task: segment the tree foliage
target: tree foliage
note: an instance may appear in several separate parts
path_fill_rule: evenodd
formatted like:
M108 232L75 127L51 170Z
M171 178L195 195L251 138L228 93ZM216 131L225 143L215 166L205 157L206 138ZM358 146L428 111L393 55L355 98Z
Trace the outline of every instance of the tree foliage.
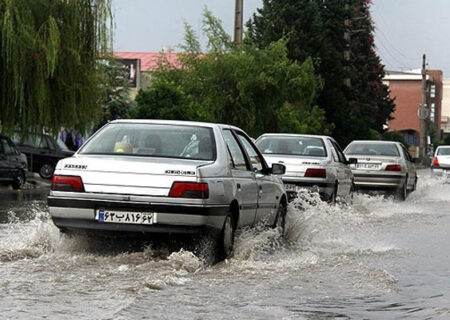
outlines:
M373 25L370 17L369 4L364 0L349 1L335 0L291 0L279 1L263 0L263 5L247 24L248 34L247 42L253 43L261 49L280 39L287 40L288 56L292 61L302 62L310 57L314 63L316 72L324 81L323 89L317 97L316 103L326 112L326 120L334 125L333 136L343 144L357 138L370 138L374 136L374 131L381 133L394 108L393 101L389 98L388 89L382 82L384 71L379 58L375 52L373 37ZM347 49L351 52L348 62L344 53ZM351 86L346 86L346 79L350 79ZM344 39L347 32L349 39Z
M135 104L130 95L130 91L128 77L128 69L124 66L122 62L112 58L113 59L105 59L100 67L104 76L102 86L102 90L104 94L104 98L101 104L101 109L99 121L97 125L97 129L101 127L109 121L117 119L125 119L130 118L130 112L133 108Z
M254 136L267 132L303 132L317 133L328 132L323 110L313 104L322 85L320 78L315 75L312 61L308 59L301 63L290 61L287 54L286 42L282 40L272 43L265 48L259 49L250 44L235 46L228 35L223 30L220 21L205 8L203 29L208 40L208 52L198 56L198 41L194 41L194 34L191 27L187 26L184 46L185 54L181 56L182 67L177 69L163 63L156 74L152 87L140 91L136 99L138 115L142 117L207 121L231 124L241 127Z
M16 129L35 130L42 127L57 133L61 126L83 129L91 124L98 115L101 101L101 86L102 76L97 63L98 57L105 54L111 38L110 31L111 16L110 7L110 0L2 0L0 6L0 119L4 130L11 131Z

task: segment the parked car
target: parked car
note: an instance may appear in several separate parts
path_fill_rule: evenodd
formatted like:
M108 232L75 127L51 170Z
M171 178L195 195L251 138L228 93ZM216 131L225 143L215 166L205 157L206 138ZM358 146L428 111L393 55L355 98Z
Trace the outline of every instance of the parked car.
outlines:
M232 252L235 230L240 227L249 226L261 221L267 221L272 226L284 230L287 200L281 179L275 175L284 173L285 167L277 163L269 168L257 148L243 131L233 126L207 123L153 120L117 120L109 123L92 136L73 157L59 161L54 174L48 203L53 222L61 229L76 229L166 233L188 233L210 231L217 235L217 246L223 258Z
M351 192L353 181L353 176L348 164L357 161L354 159L347 160L338 144L333 138L326 136L291 134L264 134L257 139L256 144L266 159L267 163L272 164L280 163L286 165L286 172L282 177L286 189L290 200L296 197L298 188L309 188L318 187L321 199L334 203L337 196L347 196Z
M385 191L395 191L397 195L401 200L405 200L409 191L415 191L418 179L414 163L416 160L412 158L405 146L401 142L383 141L352 141L346 148L344 152L347 156L358 158L358 163L351 166L353 173L356 188L387 190Z
M432 161L431 167L433 175L437 175L440 176L445 174L446 175L450 174L450 145L448 145L438 146L435 152L434 157Z
M27 171L27 161L25 156L18 150L13 142L9 138L5 136L0 134L0 184L9 184L15 189L19 189L23 186L26 181Z
M51 179L55 168L58 161L61 159L72 156L75 152L69 150L61 139L56 139L48 134L20 136L18 133L12 137L20 151L26 155L28 162L30 171L39 173L40 176L45 179Z

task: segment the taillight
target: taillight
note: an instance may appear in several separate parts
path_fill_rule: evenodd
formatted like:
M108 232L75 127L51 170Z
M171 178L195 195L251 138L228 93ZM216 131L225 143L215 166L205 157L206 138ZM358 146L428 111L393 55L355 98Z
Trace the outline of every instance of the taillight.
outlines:
M438 157L434 157L433 162L433 166L439 166L439 164Z
M209 197L209 189L207 183L185 182L174 182L170 191L169 196L170 197L196 198L205 199Z
M401 165L397 164L395 165L390 165L386 166L386 169L384 170L389 171L400 171L402 170Z
M307 169L305 173L305 177L323 178L326 178L326 169L315 169L309 168L311 169Z
M80 192L84 192L84 186L81 177L77 176L76 176L54 175L52 181L51 190L56 191L67 191Z

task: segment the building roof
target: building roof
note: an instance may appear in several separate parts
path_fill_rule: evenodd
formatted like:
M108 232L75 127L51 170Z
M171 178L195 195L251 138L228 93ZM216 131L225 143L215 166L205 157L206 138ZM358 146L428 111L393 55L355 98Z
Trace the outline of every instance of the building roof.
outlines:
M121 52L115 51L114 54L115 57L123 59L140 59L141 71L153 71L157 68L159 60L164 56L170 64L177 67L180 66L179 57L179 53L171 52Z
M417 80L421 81L422 79L421 69L416 69L412 70L406 71L386 70L386 74L383 79L384 81L407 80ZM427 70L426 80L430 80L432 79L428 72L438 72L441 70Z
M382 79L387 81L394 80L422 80L422 76L420 71L412 70L408 72L400 71L387 70L386 73L385 77Z

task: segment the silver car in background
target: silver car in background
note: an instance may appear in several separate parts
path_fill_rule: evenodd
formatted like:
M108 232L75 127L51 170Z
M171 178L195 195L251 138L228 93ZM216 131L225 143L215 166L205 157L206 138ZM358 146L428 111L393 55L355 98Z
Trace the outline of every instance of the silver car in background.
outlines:
M268 164L274 164L278 163L286 165L286 172L282 177L286 189L290 200L296 196L298 188L318 188L322 199L331 202L335 202L337 196L348 196L352 188L353 178L352 172L348 165L350 162L354 163L356 159L347 160L337 142L332 138L327 136L294 134L264 134L257 139L256 144L263 154Z
M438 146L435 152L431 167L433 175L442 176L442 175L446 175L446 176L450 175L450 146L448 145Z
M217 237L217 248L222 259L232 252L235 230L240 227L249 226L262 221L284 230L287 200L281 179L274 175L284 173L285 167L278 164L268 167L261 154L246 134L238 128L232 126L207 123L153 120L118 120L109 123L97 132L73 157L64 159L57 164L48 201L50 213L55 225L63 230L71 229L102 230L118 232L167 233L190 233L212 231Z
M355 187L363 189L376 189L390 191L396 191L397 196L402 200L405 200L409 191L415 191L418 179L414 163L415 161L411 156L405 146L401 142L367 140L369 141L354 141L349 144L344 151L347 156L358 158L358 163L351 165L354 177Z

